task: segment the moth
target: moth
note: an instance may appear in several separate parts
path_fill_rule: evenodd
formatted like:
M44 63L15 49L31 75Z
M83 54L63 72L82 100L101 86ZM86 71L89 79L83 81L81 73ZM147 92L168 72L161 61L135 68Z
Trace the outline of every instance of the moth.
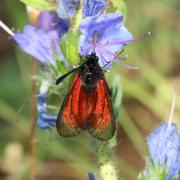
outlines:
M116 125L110 94L109 88L105 79L103 71L99 65L98 62L99 59L95 52L93 52L89 55L83 57L84 61L80 66L74 69L60 77L56 81L57 85L69 75L74 72L75 74L73 78L72 83L61 107L57 119L56 124L57 130L60 136L67 137L71 137L75 136L79 134L83 131L86 130L94 137L102 141L105 141L111 139L115 133Z

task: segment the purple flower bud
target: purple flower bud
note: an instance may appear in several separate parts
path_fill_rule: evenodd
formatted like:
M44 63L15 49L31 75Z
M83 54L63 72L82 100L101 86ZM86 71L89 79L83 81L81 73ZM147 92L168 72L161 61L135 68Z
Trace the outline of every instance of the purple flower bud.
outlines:
M81 23L79 27L79 28L82 33L80 37L79 47L79 51L80 55L84 56L90 54L91 54L94 50L99 58L99 63L101 67L105 67L107 68L111 67L112 63L114 59L123 60L121 56L116 54L116 52L118 52L122 50L126 44L130 43L134 41L132 36L130 32L123 26L123 17L121 14L117 13L111 13L103 15L100 16L98 15L90 17L86 17Z
M103 0L84 0L83 3L83 18L87 17L88 16L92 16L101 14L105 8L105 1Z
M180 175L180 136L177 131L177 128L175 124L170 124L169 126L167 122L166 122L163 124L148 136L147 141L147 143L149 148L150 154L155 164L157 167L159 162L162 167L167 167L168 172L166 178L168 180L170 180L173 176L178 175Z
M57 13L53 12L49 12L46 11L42 12L41 12L40 16L39 14L38 23L38 28L43 30L47 32L51 30L56 30L58 33L60 39L68 30L69 26L69 22L66 20L62 19L57 16Z

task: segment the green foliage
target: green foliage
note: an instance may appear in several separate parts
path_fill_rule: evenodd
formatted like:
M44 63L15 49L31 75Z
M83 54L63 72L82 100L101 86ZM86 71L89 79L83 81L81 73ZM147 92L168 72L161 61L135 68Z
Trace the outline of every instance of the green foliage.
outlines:
M120 108L122 100L122 85L120 79L120 77L119 76L115 76L112 81L111 86L111 90L110 88L111 93L111 97L113 105L114 115L115 113L115 119L118 120L119 118L120 112Z
M66 73L68 69L67 66L63 60L56 60L56 65L53 65L49 63L49 65L47 65L51 68L49 69L52 70L56 76L58 76Z
M80 6L77 12L74 17L70 20L71 29L76 31L78 29L79 25L81 22L83 18L82 15L82 0L80 3Z
M63 74L67 72L67 68L64 62L64 61L57 60L56 62L56 66L58 70L59 73Z
M107 180L112 179L110 180L115 180L119 179L117 172L117 170L113 161L114 159L113 160L111 152L112 150L112 146L110 145L111 141L104 142L94 139L93 142L94 142L94 146L97 160L97 164L99 165L98 170L99 168L99 172L98 172L100 179Z
M140 173L138 177L138 180L157 180L155 179L160 180L164 180L166 179L167 171L165 167L162 167L159 163L158 167L155 166L152 161L148 160L146 167L143 171L143 172Z
M47 1L43 0L19 0L22 2L27 5L37 9L40 10L50 10L48 11L52 10L55 10L56 8L56 6Z
M126 17L127 10L126 5L124 1L125 0L111 0L111 2L109 8L108 7L107 12L120 12L121 13Z
M79 42L79 32L75 31L69 31L68 33L64 35L61 41L61 48L66 60L71 64L69 65L77 65L79 62L78 44Z

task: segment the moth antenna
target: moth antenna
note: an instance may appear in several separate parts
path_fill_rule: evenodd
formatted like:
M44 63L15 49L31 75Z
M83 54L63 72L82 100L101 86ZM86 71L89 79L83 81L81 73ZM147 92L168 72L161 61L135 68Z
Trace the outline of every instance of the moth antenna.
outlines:
M172 124L173 116L175 108L176 100L176 90L174 87L173 91L173 95L171 107L170 111L168 124L168 128L170 128L171 124Z
M84 63L79 66L80 67L75 68L63 75L59 77L56 81L56 85L57 85L62 82L65 78L74 72L75 72L81 68L83 66L85 66L83 65L87 63L85 61Z
M57 85L63 81L66 77L77 70L77 68L74 69L63 75L59 77L56 81L56 85Z
M0 27L7 32L10 36L14 36L14 32L6 25L0 20Z

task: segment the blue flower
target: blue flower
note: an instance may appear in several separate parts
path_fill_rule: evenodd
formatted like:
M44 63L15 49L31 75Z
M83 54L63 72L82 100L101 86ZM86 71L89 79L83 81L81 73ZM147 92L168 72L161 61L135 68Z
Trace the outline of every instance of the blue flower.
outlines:
M58 2L57 13L59 17L64 19L68 19L72 18L75 14L80 4L80 1L78 0L58 0Z
M45 12L41 12L38 19L38 28L43 30L47 32L52 30L56 30L58 33L60 39L66 32L67 32L69 28L69 24L68 20L64 20L64 19L58 17L57 15L58 14L54 12L50 12L44 11Z
M49 115L46 113L43 113L39 114L39 115L37 119L37 122L38 126L42 129L49 129L53 128L56 124L57 116L53 115Z
M88 16L92 16L101 14L105 8L105 1L103 0L84 0L83 3L83 18L87 17Z
M63 34L68 30L68 22L62 19L59 19L55 13L49 12L44 12L39 16L38 27L36 27L32 25L26 25L24 28L23 32L17 33L15 33L12 37L15 42L19 45L22 50L34 57L38 60L44 65L48 65L49 63L54 64L55 64L56 59L58 59L63 56L62 55L60 49L60 39Z
M79 51L80 55L84 56L88 54L91 54L91 52L95 51L99 58L99 63L101 67L104 67L109 68L114 60L114 59L123 60L121 56L116 54L116 52L118 52L122 50L126 44L133 42L134 40L131 34L123 25L123 17L121 14L117 13L111 13L103 15L100 16L98 15L90 17L86 17L81 23L79 27L79 28L82 33L80 37L79 47Z
M170 124L170 126L167 122L163 124L148 136L147 141L147 143L149 148L150 154L153 160L155 165L158 167L159 162L160 164L160 165L164 167L164 166L167 167L168 172L166 178L166 180L169 180L174 176L179 174L180 176L180 136L177 131L177 128L175 124Z
M47 95L49 87L49 86L48 82L44 81L45 82L42 82L39 92L39 94L37 100L37 109L39 116L38 114L37 122L38 126L43 129L49 129L54 127L56 123L57 117L56 115L52 115L48 114L47 107Z

